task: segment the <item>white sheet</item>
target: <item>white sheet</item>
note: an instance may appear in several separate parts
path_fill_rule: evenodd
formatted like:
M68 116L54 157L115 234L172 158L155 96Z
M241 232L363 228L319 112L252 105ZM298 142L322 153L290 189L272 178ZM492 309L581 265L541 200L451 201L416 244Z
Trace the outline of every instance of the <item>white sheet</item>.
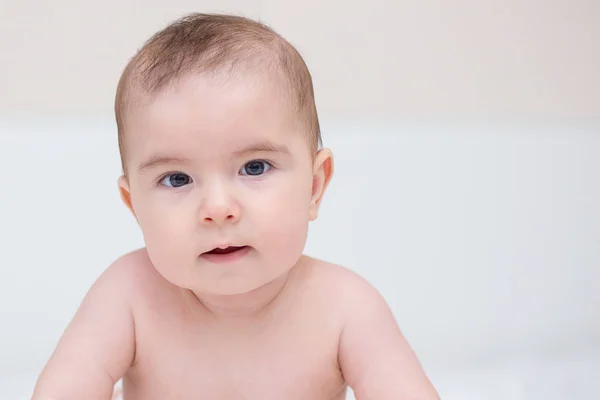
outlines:
M468 366L458 369L434 369L428 372L443 400L591 400L600 399L600 348L568 354L562 357L514 358L487 364L487 366ZM22 400L30 398L36 377L31 375L0 376L0 398L4 400ZM350 392L347 400L354 400L354 396Z

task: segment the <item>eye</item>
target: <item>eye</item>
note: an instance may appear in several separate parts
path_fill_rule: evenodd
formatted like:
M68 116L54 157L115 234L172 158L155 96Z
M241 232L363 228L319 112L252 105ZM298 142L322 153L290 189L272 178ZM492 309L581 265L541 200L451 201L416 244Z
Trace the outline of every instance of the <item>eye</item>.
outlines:
M168 187L178 188L186 185L191 182L191 178L187 174L181 173L173 173L166 176L162 179L160 183Z
M259 160L254 160L245 164L240 171L241 174L244 175L256 176L264 174L267 171L272 167L268 162Z

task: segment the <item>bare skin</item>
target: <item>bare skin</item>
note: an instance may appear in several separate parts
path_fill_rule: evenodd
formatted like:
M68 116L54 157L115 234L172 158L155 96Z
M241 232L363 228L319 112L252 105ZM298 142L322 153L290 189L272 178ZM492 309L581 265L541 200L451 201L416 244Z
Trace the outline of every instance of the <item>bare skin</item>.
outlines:
M380 294L363 279L347 269L303 256L309 222L316 219L323 194L332 175L332 154L327 148L313 154L294 112L271 81L258 77L224 85L208 76L193 76L156 97L150 104L130 111L126 139L128 175L119 178L120 195L142 229L146 247L118 259L93 285L37 382L33 400L110 399L116 382L123 377L125 400L179 399L342 400L349 385L358 400L435 400L437 395ZM230 258L215 254L215 249L244 248Z
M354 388L356 399L438 399L437 395L396 325L392 315L372 287L352 272L342 267L305 257L285 276L257 292L255 308L232 312L203 303L191 292L172 285L156 273L143 249L122 257L104 273L89 293L40 377L33 399L110 399L116 382L123 376L125 400L148 399L298 399L333 400L344 399L348 383ZM377 375L390 378L380 380Z

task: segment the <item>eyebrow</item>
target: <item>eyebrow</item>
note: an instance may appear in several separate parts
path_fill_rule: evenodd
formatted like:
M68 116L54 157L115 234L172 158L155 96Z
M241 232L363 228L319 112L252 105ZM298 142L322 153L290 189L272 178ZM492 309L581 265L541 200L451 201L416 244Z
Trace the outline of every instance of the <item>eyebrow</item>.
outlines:
M271 152L288 154L289 156L290 152L286 145L281 144L277 144L270 142L263 142L255 143L234 152L235 156L239 156L251 153L262 152Z
M287 146L270 142L258 142L260 143L255 143L233 152L234 156L241 156L253 153L262 152L280 153L289 155L291 154ZM163 164L170 164L175 163L184 164L190 162L186 158L160 155L154 155L139 164L138 171L141 171L146 169L150 169Z
M146 160L140 163L138 167L138 172L146 169L150 169L158 166L164 164L178 163L183 164L187 162L185 159L177 157L166 156L158 155L153 155Z

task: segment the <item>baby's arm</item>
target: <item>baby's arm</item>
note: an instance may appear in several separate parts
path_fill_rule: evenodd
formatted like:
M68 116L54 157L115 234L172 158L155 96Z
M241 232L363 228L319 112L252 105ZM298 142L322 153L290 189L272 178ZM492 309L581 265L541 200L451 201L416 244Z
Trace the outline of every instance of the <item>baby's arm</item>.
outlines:
M108 268L98 279L88 292L75 316L65 331L49 361L37 381L32 400L61 400L90 399L107 400L111 399L114 385L124 374L132 362L135 348L134 326L130 303L132 270L126 259L121 259Z
M416 356L403 336L387 304L380 294L362 278L352 277L348 281L349 296L344 296L346 314L344 327L340 337L339 363L346 381L353 390L357 400L439 400L438 394L426 376Z

